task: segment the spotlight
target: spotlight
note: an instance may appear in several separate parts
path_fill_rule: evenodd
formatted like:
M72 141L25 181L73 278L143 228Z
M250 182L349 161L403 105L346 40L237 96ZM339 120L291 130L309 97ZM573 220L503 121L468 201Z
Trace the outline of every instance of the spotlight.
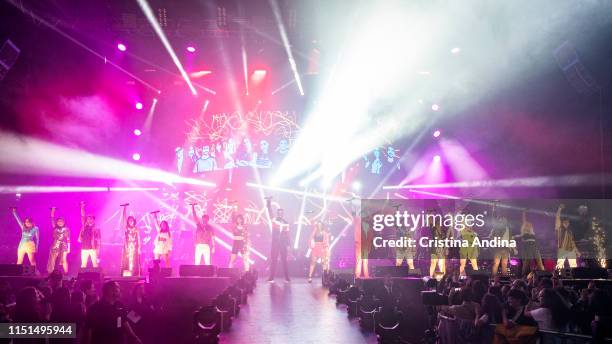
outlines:
M435 130L433 133L433 137L436 138L438 138L441 134L440 130Z
M441 159L440 155L435 155L433 158L433 162L440 162L441 160Z
M142 110L143 108L143 104L141 102L137 102L135 105L135 108L138 110Z
M261 104L262 102L262 100L258 100L258 104Z
M132 159L136 161L139 161L141 157L139 153L135 153L132 155Z
M127 50L126 44L125 46L123 43L119 43L118 42L117 47L118 50L123 52Z
M253 74L259 76L263 77L264 76L265 76L267 72L265 71L267 70L261 69L257 69L253 71Z
M188 46L186 49L188 52L193 53L197 50L196 49L194 46Z
M432 108L433 111L438 111L440 107L439 106L438 104L433 104L431 108Z
M459 47L454 47L456 48L452 48L451 51L452 54L457 54L461 51Z
M133 133L134 133L135 136L140 136L142 133L140 129L134 129Z
M358 181L354 181L352 184L352 188L354 191L358 191L360 190L362 186L360 182Z

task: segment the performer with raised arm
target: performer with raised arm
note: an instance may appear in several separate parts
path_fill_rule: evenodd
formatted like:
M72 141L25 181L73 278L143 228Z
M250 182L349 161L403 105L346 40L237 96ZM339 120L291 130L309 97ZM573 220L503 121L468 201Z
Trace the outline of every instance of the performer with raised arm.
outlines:
M492 217L493 215L493 227L489 235L489 239L497 238L503 241L509 241L511 237L510 227L508 220L502 212L501 210L497 209L497 205L493 203ZM510 248L506 247L499 247L494 249L493 253L492 276L497 275L501 263L501 271L503 275L508 272L508 263L510 255Z
M312 277L317 260L320 259L324 273L325 273L329 270L330 248L331 237L329 232L322 221L315 221L312 232L310 237L311 259L308 277L308 282L312 283Z
M557 252L558 258L556 268L559 269L563 269L567 259L570 267L577 267L577 261L578 253L569 219L565 216L562 216L562 212L565 208L565 204L560 204L557 210L555 220L555 227L557 238Z
M276 217L272 218L272 208L271 199L269 196L266 200L266 207L271 224L272 230L272 235L270 259L270 273L268 282L273 283L278 259L280 255L286 282L290 281L287 262L287 250L290 243L289 234L289 223L284 218L284 210L281 208L277 209Z
M171 235L169 226L167 221L164 220L160 222L157 215L159 211L152 212L155 222L157 233L156 237L154 241L154 259L163 261L166 267L170 267L170 255L172 251L173 247L172 235Z
M47 268L47 272L50 274L54 271L58 257L65 273L68 273L67 255L70 251L70 232L69 228L65 226L65 221L63 217L55 218L56 207L51 207L51 222L53 230L53 242L51 246Z
M17 208L13 207L11 210L21 230L21 238L17 252L17 264L23 264L24 256L27 254L30 265L36 267L36 261L35 257L39 246L39 229L30 218L25 218L23 222L21 220L17 212Z
M539 249L537 245L536 238L533 228L533 224L528 221L525 209L522 214L522 220L521 231L519 235L515 235L514 237L521 240L521 249L522 271L523 276L526 276L529 272L531 268L531 263L535 260L538 270L544 271L544 267Z
M125 229L124 246L123 246L121 266L122 276L140 276L140 261L141 247L140 234L138 229L136 226L136 219L132 216L127 216L127 207L129 203L120 205L123 209L122 214L122 224Z
M85 202L80 201L81 221L82 226L79 234L78 241L81 245L81 268L86 268L89 259L91 259L92 265L94 268L98 268L98 252L99 254L101 240L100 231L95 225L95 217L92 215L86 215L85 208Z
M191 204L193 217L196 224L195 239L195 264L200 266L202 257L204 257L204 265L211 265L211 254L214 254L215 250L215 236L213 227L209 223L209 217L207 214L203 214L200 221L196 213L195 204Z
M249 247L250 245L248 235L249 235L247 226L246 226L243 215L239 214L234 216L233 223L233 241L232 250L230 258L229 267L232 268L236 259L238 255L241 255L245 272L249 271L250 267L249 256Z

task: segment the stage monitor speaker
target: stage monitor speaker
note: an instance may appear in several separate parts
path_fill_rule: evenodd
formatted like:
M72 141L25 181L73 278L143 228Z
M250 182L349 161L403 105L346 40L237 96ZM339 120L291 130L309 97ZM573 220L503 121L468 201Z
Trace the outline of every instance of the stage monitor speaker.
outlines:
M77 276L77 280L90 280L94 282L99 282L103 281L103 277L104 277L100 268L88 268L86 269L81 269Z
M35 267L30 265L16 264L0 264L0 276L30 276L35 275L36 271Z
M211 277L215 276L216 267L213 265L181 265L179 268L179 276L184 277L194 277L192 276L201 277Z
M608 279L608 273L605 268L589 267L591 268L585 267L577 267L571 269L571 277L574 279Z
M157 273L159 274L155 277L171 277L172 275L172 268L167 268L163 267L165 268L160 268L160 269ZM155 268L149 268L148 270L150 277L151 275L155 276L156 273Z
M481 270L466 270L466 274L470 279L475 280L480 280L484 285L488 285L489 283L490 274L489 271Z
M393 277L415 277L413 276L421 277L421 269L409 269L404 266L376 266L374 272L374 277L384 277L388 276Z

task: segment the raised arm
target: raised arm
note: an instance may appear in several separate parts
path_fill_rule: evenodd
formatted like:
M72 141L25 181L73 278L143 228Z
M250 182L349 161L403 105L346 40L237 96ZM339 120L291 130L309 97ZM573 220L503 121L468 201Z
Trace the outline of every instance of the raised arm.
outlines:
M159 219L157 215L158 215L159 211L154 211L150 213L153 215L154 221L156 228L157 232L159 233L161 229L160 224L160 223Z
M191 204L192 213L194 220L194 221L196 225L200 222L199 221L196 211L195 206L195 204Z
M555 229L558 231L561 227L561 214L565 206L564 204L560 204L557 210L555 218Z
M129 204L127 203L119 205L123 208L122 211L122 219L121 221L124 229L125 228L127 227L127 207Z
M17 208L13 207L11 210L13 215L17 222L21 230L25 229L24 228L24 226L17 212Z
M56 207L51 207L51 213L50 218L51 216L51 223L53 229L55 226L55 217Z

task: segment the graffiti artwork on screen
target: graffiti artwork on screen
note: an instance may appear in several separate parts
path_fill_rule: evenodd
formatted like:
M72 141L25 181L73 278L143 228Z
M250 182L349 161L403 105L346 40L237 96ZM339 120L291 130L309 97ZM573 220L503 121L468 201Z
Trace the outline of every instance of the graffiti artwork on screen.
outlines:
M289 152L299 133L300 129L296 112L292 111L282 111L258 110L243 113L239 112L214 114L210 117L189 120L186 125L189 129L184 147L175 147L176 161L175 167L180 174L201 174L207 172L245 167L268 169L276 167ZM361 165L368 174L379 175L392 170L400 170L400 152L391 142L387 143L368 152L363 155Z
M176 159L176 168L180 174L191 173L198 174L218 170L225 170L243 167L271 168L278 164L288 152L300 129L295 111L270 111L258 110L243 113L239 112L215 114L209 117L189 120L187 124L189 129L185 147L175 147Z

